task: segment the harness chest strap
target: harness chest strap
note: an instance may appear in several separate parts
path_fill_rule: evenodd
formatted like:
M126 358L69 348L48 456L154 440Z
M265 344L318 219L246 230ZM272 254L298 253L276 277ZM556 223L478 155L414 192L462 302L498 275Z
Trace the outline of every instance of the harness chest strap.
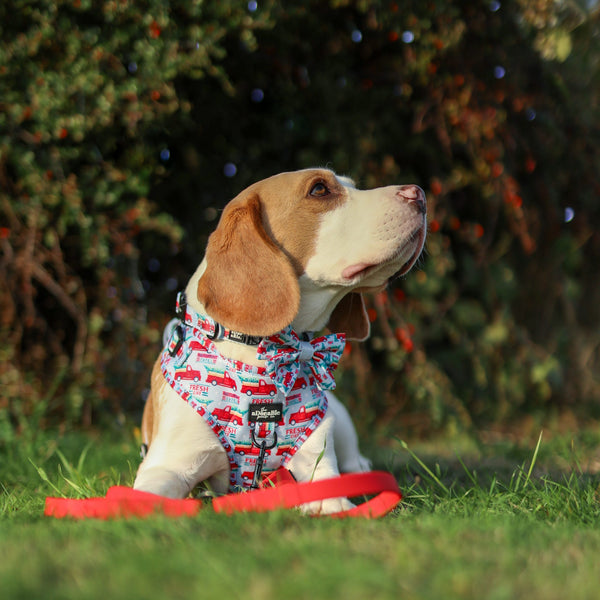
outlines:
M213 342L215 332L223 329L208 316L194 311L180 294L176 311L181 321L170 330L161 358L161 369L165 378L178 395L200 414L218 437L227 453L230 464L230 490L258 488L262 471L269 473L288 463L303 443L319 425L326 413L328 401L324 390L334 388L332 373L343 351L345 338L339 334L303 340L289 327L272 336L261 339L257 349L257 358L264 360L264 366L252 366L222 356Z
M191 326L186 326L176 352L163 351L161 358L161 370L166 380L182 399L186 402L206 421L220 441L227 454L230 465L230 491L258 486L261 472L269 473L288 463L302 444L314 431L325 416L328 404L326 394L312 383L312 379L306 369L302 369L297 388L288 396L283 396L265 369L230 361L222 356L212 343Z

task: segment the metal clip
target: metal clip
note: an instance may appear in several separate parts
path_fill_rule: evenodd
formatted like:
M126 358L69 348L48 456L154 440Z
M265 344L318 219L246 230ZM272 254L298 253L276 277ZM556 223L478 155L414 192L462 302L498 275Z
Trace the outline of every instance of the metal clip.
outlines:
M259 443L256 438L255 431L258 423L254 423L254 426L251 430L251 435L252 443L260 449L260 453L256 463L251 489L258 489L260 486L261 478L266 450L274 448L277 444L277 435L276 431L273 431L273 440L271 444L267 446L267 439L263 440Z
M221 333L221 326L216 321L214 324L214 331L215 332L211 333L207 331L203 331L204 336L208 339L212 341L216 339L220 339Z

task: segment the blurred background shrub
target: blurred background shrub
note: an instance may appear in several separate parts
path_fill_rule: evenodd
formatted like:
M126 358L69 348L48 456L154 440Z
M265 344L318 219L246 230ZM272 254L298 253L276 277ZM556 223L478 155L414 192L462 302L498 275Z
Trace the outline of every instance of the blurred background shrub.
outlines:
M360 188L417 182L428 194L430 223L427 249L417 269L368 302L374 333L367 344L353 345L338 378L339 389L358 417L360 427L423 435L444 429L508 423L528 415L597 417L600 394L600 244L599 13L597 0L424 1L350 0L176 2L112 0L4 1L0 7L0 440L13 437L25 428L90 425L138 418L163 327L171 314L175 296L199 262L223 204L250 183L280 171L323 165L354 178Z

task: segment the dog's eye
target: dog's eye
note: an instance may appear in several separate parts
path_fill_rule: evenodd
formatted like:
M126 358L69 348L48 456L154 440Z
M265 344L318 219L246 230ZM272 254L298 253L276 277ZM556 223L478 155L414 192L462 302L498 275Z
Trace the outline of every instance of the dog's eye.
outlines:
M327 196L330 192L326 185L320 182L316 184L311 188L310 195L316 197L322 197Z

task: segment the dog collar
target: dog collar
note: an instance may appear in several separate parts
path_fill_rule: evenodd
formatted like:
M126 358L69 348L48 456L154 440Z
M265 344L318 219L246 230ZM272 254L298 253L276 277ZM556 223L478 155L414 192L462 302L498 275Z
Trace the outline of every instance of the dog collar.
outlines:
M209 340L214 341L227 340L246 345L253 346L259 346L264 337L260 336L254 336L230 329L217 322L208 315L201 315L193 310L188 306L185 292L178 292L175 311L177 316L181 321L190 326L199 329ZM312 332L305 332L298 334L293 333L301 340L307 342L312 339Z
M180 292L177 297L176 313L182 323L170 326L174 329L168 336L167 351L172 357L176 355L184 342L186 325L198 331L210 341L226 339L247 345L256 346L258 358L265 361L265 370L272 377L277 388L287 396L297 379L301 363L306 363L316 380L318 387L324 390L335 389L333 374L342 355L345 345L345 334L333 334L312 338L306 332L300 336L289 326L276 334L264 337L252 336L225 328L208 316L202 315L187 306L185 293Z
M175 312L179 319L188 325L198 329L211 341L228 340L251 346L258 346L263 338L260 336L253 336L226 328L207 315L200 315L188 307L185 292L179 292L177 296L176 307Z

